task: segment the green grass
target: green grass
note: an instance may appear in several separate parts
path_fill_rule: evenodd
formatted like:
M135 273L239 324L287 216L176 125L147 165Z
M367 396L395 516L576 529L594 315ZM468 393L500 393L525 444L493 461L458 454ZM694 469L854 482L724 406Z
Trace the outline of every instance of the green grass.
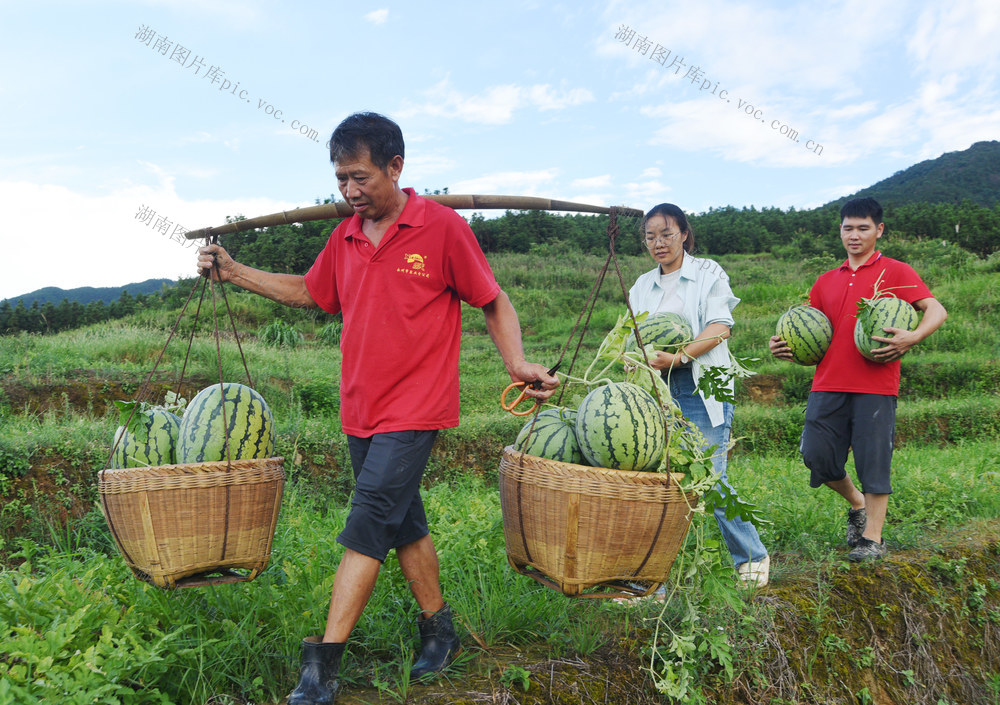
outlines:
M25 541L19 567L0 572L0 627L19 636L2 647L28 664L54 659L49 670L65 675L68 668L79 675L80 698L107 686L107 674L117 674L116 687L141 689L149 700L129 697L126 702L157 702L152 693L158 690L171 702L205 702L214 694L229 693L254 700L280 698L293 686L299 638L322 630L335 566L343 550L334 540L346 516L347 502L343 492L319 493L293 483L289 487L276 533L271 567L252 583L166 592L135 580L113 549L101 516L94 510L71 531L51 536L52 548ZM614 634L628 636L629 629L612 606L595 601L571 601L512 572L505 559L498 495L492 486L468 475L426 490L425 502L441 560L443 584L469 646L472 633L488 645L547 642L557 656L583 657ZM947 532L970 520L1000 516L1000 467L995 443L978 443L935 449L899 450L886 534L892 551L926 544L929 532ZM803 560L822 561L843 554L844 505L831 491L808 489L806 470L792 458L762 456L735 459L729 472L744 498L759 505L774 523L762 528L762 536L774 556L774 578L801 570ZM386 563L371 603L354 633L343 671L348 685L372 687L376 678L398 677L403 671L399 646L415 644L415 607L393 556ZM131 639L145 646L118 652L108 645L102 659L119 658L121 663L96 662L105 674L72 663L75 651L95 647L100 654L102 629L89 626L94 619L107 626L113 639ZM13 672L12 680L34 695L45 693L51 679L40 670ZM81 620L70 638L54 639L44 636ZM706 523L709 534L716 532L714 522Z
M131 678L122 663L113 670L124 688L144 691L153 703L155 690L167 695L164 702L206 702L213 694L234 693L248 698L277 700L290 689L297 667L298 641L308 633L322 632L334 569L343 549L334 541L347 513L346 497L320 499L312 493L301 493L291 486L275 536L271 567L253 583L166 592L133 579L117 554L107 554L111 542L96 509L73 531L53 537L54 549L24 541L20 568L0 571L0 626L7 635L14 629L19 639L5 643L2 652L28 665L10 673L14 685L39 698L71 669L74 650L89 648L95 630L91 625L74 632L72 639L58 640L44 636L82 612L96 612L113 632L147 644L170 644L169 652L157 652L155 667L135 668ZM497 494L473 478L453 487L441 484L427 491L424 500L435 529L442 565L442 579L458 614L461 631L471 630L490 643L526 643L552 631L572 633L573 614L582 608L531 582L514 577L505 563ZM415 606L393 556L385 563L376 591L356 630L344 665L345 683L372 686L378 669L401 670L399 640L409 647L415 639ZM109 684L99 670L87 674L80 668L77 702L87 702ZM40 666L48 661L58 677L45 675ZM135 652L136 658L149 658L148 649ZM590 643L595 635L587 634L582 644ZM35 605L35 598L45 598L45 605ZM563 650L572 651L572 639Z
M886 535L892 545L903 548L920 546L929 532L955 527L971 519L1000 517L1000 459L997 455L998 443L991 439L933 448L918 446L897 449L894 455L892 479L894 490L890 503ZM739 454L729 463L729 476L743 499L757 504L774 524L762 528L763 542L776 552L797 551L816 556L842 544L846 509L843 500L825 488L814 490L808 487L809 472L799 458L776 455ZM853 477L853 461L849 461L848 474Z
M1000 436L1000 396L965 395L944 399L918 399L914 401L900 400L897 408L896 441L897 447L924 447L972 441L993 442ZM804 422L805 402L792 405L766 406L745 404L736 411L733 428L733 437L742 439L736 449L737 454L781 454L797 457L799 442Z

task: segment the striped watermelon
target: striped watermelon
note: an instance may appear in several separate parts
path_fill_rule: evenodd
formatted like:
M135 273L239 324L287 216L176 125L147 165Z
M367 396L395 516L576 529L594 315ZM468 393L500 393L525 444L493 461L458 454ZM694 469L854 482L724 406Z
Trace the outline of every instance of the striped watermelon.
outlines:
M177 453L177 463L209 462L227 459L225 441L227 434L229 439L229 460L272 457L275 435L273 415L263 397L250 387L236 383L225 383L221 389L219 384L214 384L200 391L188 405L181 421ZM228 430L223 428L223 393L225 397L224 408Z
M832 340L833 330L830 321L822 311L807 305L797 305L791 307L779 318L776 329L776 335L787 343L792 352L794 361L802 365L815 365L822 359Z
M568 463L583 464L584 460L575 432L577 412L571 409L551 408L539 412L536 417L522 428L515 441L514 449L535 456Z
M644 346L654 345L656 349L674 353L677 348L693 339L693 331L691 325L683 315L671 312L651 314L638 324L638 331ZM636 337L631 331L627 339L626 350L637 350Z
M889 338L894 335L883 330L886 326L913 331L918 325L918 314L911 304L903 300L891 296L882 298L862 299L859 305L854 334L855 346L862 355L872 361L879 362L870 351L885 346L880 342L872 340L872 335Z
M141 428L134 433L126 431L124 426L118 426L113 441L114 450L111 461L111 468L131 468L175 464L175 453L181 419L172 413L161 409L150 409L136 412L140 417Z
M664 422L659 406L653 396L633 383L613 383L595 388L584 399L577 410L576 435L583 455L593 466L624 470L653 471L660 465L666 445Z

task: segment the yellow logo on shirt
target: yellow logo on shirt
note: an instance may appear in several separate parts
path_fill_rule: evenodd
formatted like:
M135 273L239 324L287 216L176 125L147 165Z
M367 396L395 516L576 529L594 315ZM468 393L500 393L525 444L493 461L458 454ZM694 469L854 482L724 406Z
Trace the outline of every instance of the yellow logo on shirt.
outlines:
M399 272L429 278L431 277L426 271L425 259L423 255L414 253L415 254L404 254L405 265L396 269Z

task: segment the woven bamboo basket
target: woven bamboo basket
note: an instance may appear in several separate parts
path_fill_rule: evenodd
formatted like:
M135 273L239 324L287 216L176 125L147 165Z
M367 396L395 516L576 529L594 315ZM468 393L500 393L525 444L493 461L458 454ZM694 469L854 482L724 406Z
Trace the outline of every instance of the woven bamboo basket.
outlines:
M126 562L138 578L164 588L188 587L226 582L253 580L268 564L284 486L283 457L266 459L223 461L138 468L101 470L98 483L102 510L119 549ZM236 573L238 569L250 571L244 574Z
M524 454L509 446L503 450L499 471L501 505L508 561L516 571L569 596L603 598L631 594L649 594L667 579L691 521L691 509L698 499L690 493L686 498L678 485L683 475L613 470L561 462ZM613 588L614 592L584 590L597 587Z

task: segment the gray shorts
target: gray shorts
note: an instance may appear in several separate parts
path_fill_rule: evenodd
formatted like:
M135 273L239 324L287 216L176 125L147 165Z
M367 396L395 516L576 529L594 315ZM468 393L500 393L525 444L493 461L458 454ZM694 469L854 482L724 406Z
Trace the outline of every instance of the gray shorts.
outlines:
M419 491L422 476L437 434L436 430L380 433L366 439L348 435L348 443L356 485L345 527L337 538L338 542L350 549L384 562L389 550L411 543L428 535L427 521Z
M835 392L811 392L808 399L800 449L805 465L811 470L810 487L817 488L828 482L842 480L846 475L845 467L849 450L853 451L855 468L864 493L891 494L890 473L893 450L897 397L889 395Z

